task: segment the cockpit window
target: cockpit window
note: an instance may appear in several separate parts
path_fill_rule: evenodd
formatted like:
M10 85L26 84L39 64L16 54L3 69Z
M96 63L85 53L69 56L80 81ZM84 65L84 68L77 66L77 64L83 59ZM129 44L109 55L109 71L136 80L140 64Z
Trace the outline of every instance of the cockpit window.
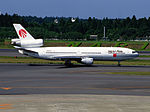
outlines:
M132 51L132 53L138 53L136 51Z

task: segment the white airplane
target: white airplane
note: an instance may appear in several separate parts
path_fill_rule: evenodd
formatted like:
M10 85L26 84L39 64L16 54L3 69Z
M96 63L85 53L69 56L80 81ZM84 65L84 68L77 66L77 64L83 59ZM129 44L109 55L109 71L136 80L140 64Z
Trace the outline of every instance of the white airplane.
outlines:
M76 61L80 63L88 65L92 65L93 63L93 61L118 61L118 66L120 66L120 61L131 59L138 57L139 55L136 51L128 48L114 47L40 47L43 46L43 40L41 39L35 39L19 24L13 24L16 31L19 37L19 39L12 39L12 43L14 46L14 47L18 49L19 53L33 57L42 59L51 60L60 60L65 61L65 65L67 66L71 65L71 61Z

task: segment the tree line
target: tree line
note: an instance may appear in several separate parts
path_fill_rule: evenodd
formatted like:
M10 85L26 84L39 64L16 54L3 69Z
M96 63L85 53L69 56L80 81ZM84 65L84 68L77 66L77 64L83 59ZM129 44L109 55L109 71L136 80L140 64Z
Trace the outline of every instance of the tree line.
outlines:
M99 40L102 39L103 35L103 31L104 25L106 28L106 35L111 42L112 40L116 41L118 39L125 41L128 40L133 40L137 38L143 37L150 36L150 18L145 18L147 17L137 19L135 15L134 14L132 18L129 17L122 19L119 18L113 19L106 18L100 19L89 17L88 19L84 19L76 18L73 21L71 17L66 18L64 17L44 17L44 18L33 16L20 16L16 14L10 15L6 13L7 14L1 14L0 17L0 37L1 39L10 38L17 38L17 36L14 29L12 24L15 23L19 23L23 25L35 38L51 39L72 40L89 40L90 35L98 35L97 39Z

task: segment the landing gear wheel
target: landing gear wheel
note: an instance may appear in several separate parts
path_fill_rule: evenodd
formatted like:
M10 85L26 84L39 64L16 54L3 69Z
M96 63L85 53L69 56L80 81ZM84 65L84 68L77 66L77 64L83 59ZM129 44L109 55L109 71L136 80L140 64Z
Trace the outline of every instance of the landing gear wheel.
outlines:
M119 60L118 63L119 68L121 65Z
M65 64L64 65L68 67L72 66L73 65L70 60L65 60Z

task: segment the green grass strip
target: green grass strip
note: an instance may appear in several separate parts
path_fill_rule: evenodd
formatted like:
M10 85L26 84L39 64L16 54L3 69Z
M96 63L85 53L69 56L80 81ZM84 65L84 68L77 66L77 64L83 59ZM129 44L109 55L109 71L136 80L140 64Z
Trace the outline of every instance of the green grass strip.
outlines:
M112 74L117 75L115 74L124 75L150 75L150 72L141 72L137 71L139 72L104 72L107 74Z

